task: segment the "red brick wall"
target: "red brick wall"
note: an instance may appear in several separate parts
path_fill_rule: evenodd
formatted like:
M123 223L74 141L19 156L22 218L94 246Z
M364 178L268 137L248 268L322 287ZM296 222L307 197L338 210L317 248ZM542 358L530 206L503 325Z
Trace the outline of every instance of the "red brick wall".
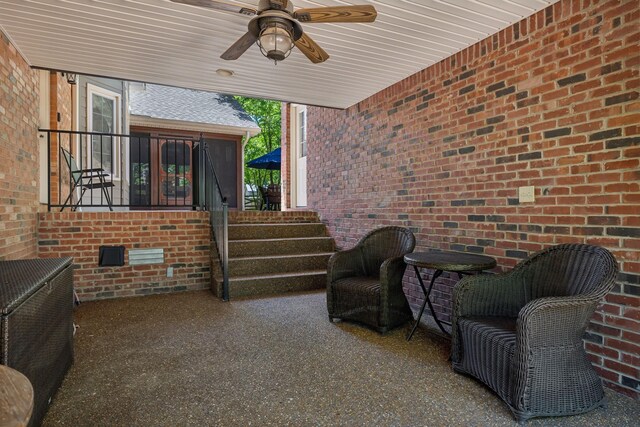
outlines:
M31 258L37 256L37 215L39 208L39 168L38 137L39 106L38 102L39 86L37 73L31 69L2 32L0 32L0 260Z
M71 86L60 72L50 72L50 120L49 129L54 130L72 130L72 107L73 103L72 98ZM65 200L69 193L69 174L68 167L64 159L59 159L60 145L68 150L72 150L70 142L71 136L63 133L59 136L54 133L50 133L50 156L51 166L50 189L52 203ZM58 168L60 164L60 170L61 180L59 179ZM60 189L62 194L58 194Z
M291 167L289 150L291 149L289 144L281 144L281 157L283 160L281 163L282 199L282 210L292 209L291 198ZM289 103L282 103L281 112L281 137L282 141L288 140L290 136L290 120L291 108Z
M210 284L210 231L208 213L204 212L182 211L151 212L97 212L93 213L71 212L52 212L40 214L39 239L39 257L73 257L76 269L74 273L75 288L81 298L86 300L143 295L154 293L202 289L208 288ZM128 252L131 248L164 248L164 264L130 266ZM119 267L98 267L99 249L100 245L125 245L125 266ZM167 278L167 270L170 266L174 268L173 278Z
M615 254L621 269L619 283L593 319L585 345L608 386L639 399L640 308L640 103L638 99L640 52L640 25L638 1L594 1L564 0L384 90L344 111L309 107L308 205L319 212L340 248L350 246L369 229L384 224L406 225L416 232L418 250L431 247L488 254L498 259L498 270L508 269L530 254L549 245L567 242L584 242L605 246ZM444 284L434 294L439 310L446 318L450 311L450 284ZM535 185L536 203L518 203L517 187ZM406 291L414 306L422 299L414 277L407 275Z

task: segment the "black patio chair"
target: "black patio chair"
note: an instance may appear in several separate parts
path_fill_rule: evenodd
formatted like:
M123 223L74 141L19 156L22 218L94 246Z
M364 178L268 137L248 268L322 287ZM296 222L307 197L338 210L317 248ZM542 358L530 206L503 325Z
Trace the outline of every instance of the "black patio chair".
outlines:
M402 281L406 266L403 256L413 251L416 242L413 233L405 227L388 226L373 230L363 237L354 248L334 253L328 262L327 281L327 305L330 322L336 319L350 320L363 323L383 333L412 319L412 313L402 287Z
M108 189L114 187L114 183L105 179L110 176L102 168L80 169L77 165L76 161L69 151L61 147L61 151L69 169L69 173L72 186L68 196L62 206L61 210L62 212L68 203L72 210L76 210L81 202L84 195L87 190L91 190L91 194L94 189L100 189L108 205L110 211L113 211L111 198ZM72 199L74 193L76 189L82 189L76 205L73 204Z
M610 252L600 247L581 244L563 244L548 248L533 255L505 274L467 276L455 286L452 329L452 363L455 370L475 377L487 385L505 401L518 421L523 421L530 418L576 414L586 412L603 404L605 398L601 380L586 356L582 338L598 303L612 288L618 271L616 261Z

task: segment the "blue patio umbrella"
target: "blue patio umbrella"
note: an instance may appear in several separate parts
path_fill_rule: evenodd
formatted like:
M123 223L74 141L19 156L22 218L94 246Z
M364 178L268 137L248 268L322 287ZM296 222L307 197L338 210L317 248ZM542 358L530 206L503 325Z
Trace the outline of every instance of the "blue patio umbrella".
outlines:
M257 169L276 170L280 170L281 166L281 149L280 147L276 149L247 163L247 166L253 168Z

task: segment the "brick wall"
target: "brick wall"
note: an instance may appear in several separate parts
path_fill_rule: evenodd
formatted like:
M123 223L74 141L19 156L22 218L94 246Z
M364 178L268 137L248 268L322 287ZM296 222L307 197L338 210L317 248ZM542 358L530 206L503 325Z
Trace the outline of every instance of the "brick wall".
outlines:
M40 214L39 239L39 257L73 257L75 268L74 274L75 288L81 298L86 300L143 295L154 293L202 289L208 288L210 284L210 231L208 213L189 211L139 212L52 212ZM133 248L164 248L164 264L128 266L129 255L128 251ZM100 245L125 245L125 266L119 267L98 267L98 258ZM167 267L174 267L173 278L167 278Z
M284 159L281 163L282 202L281 204L283 210L292 209L291 196L291 169L290 156L289 152L291 148L289 144L281 144L281 159ZM287 103L282 103L281 112L281 130L282 140L285 141L290 138L290 122L291 106Z
M594 317L585 342L590 356L608 386L639 399L640 308L640 104L638 97L640 53L638 46L640 31L638 1L593 1L564 0L384 90L344 111L309 107L308 206L318 211L340 247L348 247L370 228L385 224L405 225L415 231L419 250L429 247L488 254L498 259L498 270L508 269L530 254L549 245L568 242L584 242L605 246L613 252L621 268L618 284ZM449 316L451 281L444 280L434 294L440 313ZM407 273L405 290L414 306L422 300L414 277ZM535 203L518 203L517 188L535 185Z
M50 92L49 129L54 130L72 130L72 107L73 103L72 98L71 86L60 72L50 72ZM61 144L66 149L71 151L70 136L65 134L59 136L54 133L50 133L50 159L51 163L50 186L50 191L52 203L56 203L58 200L62 201L69 195L69 179L70 179L68 167L64 159L59 158ZM60 165L60 172L57 170ZM60 189L62 194L58 194Z
M0 32L0 260L31 258L37 256L37 215L39 208L39 160L37 131L39 116L39 106L38 102L39 86L37 73L31 69L2 32Z

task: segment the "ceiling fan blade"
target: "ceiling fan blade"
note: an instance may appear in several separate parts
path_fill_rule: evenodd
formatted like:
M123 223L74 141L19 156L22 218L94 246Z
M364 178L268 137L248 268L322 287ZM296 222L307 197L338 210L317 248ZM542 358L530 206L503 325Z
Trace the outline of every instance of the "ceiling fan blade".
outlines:
M321 63L325 61L329 58L329 55L315 42L305 33L298 39L294 42L295 46L310 60L314 63Z
M252 44L256 42L257 38L255 35L250 32L248 32L238 40L226 51L221 55L221 58L227 60L234 60L239 58Z
M316 23L360 22L374 22L377 16L377 13L374 7L370 5L362 5L360 6L344 6L298 9L294 14L294 18L301 22Z
M230 4L222 2L215 0L171 0L172 2L207 8L225 11L238 13L250 16L256 15L257 11L253 9Z

